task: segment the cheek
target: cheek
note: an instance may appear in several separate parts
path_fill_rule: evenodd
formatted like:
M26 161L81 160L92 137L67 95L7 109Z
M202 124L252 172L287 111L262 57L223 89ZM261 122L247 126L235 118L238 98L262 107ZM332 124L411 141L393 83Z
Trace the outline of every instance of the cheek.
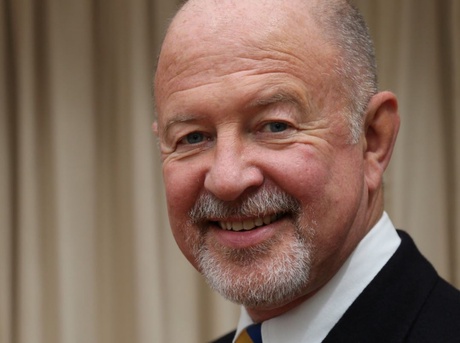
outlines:
M163 165L163 177L165 185L166 196L169 210L176 216L181 217L187 214L190 208L193 204L199 192L201 179L199 170L192 164L177 162L171 162Z
M325 154L311 147L302 147L298 149L292 149L289 154L284 151L273 153L271 158L266 162L266 173L277 185L300 201L306 215L310 214L322 229L326 235L329 230L334 232L335 223L344 223L354 216L361 201L363 186L362 162L354 152L346 149Z
M200 191L200 171L196 169L190 163L183 167L181 162L175 162L173 163L168 163L163 166L163 173L168 211L170 225L174 237L179 247L190 262L194 264L193 252L191 247L191 243L198 238L198 230L194 230L188 224L188 213L190 209L194 204L197 197Z
M316 154L312 148L306 147L302 147L297 149L293 149L288 152L284 151L280 151L272 152L266 160L264 168L268 178L272 179L280 187L303 203L312 204L321 199L326 187L332 179L332 167L330 159L322 159Z

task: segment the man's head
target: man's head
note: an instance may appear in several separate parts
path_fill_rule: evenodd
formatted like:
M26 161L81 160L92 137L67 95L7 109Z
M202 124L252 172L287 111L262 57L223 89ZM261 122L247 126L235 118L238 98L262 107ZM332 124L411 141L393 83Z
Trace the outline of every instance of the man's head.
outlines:
M365 29L355 11L345 1L293 0L191 0L179 11L168 30L159 59L155 82L155 95L158 117L154 127L159 136L170 223L178 245L192 264L204 275L212 287L231 300L245 305L255 320L263 320L284 312L309 297L331 278L382 213L381 179L390 157L399 124L394 96L390 93L377 93L372 48Z

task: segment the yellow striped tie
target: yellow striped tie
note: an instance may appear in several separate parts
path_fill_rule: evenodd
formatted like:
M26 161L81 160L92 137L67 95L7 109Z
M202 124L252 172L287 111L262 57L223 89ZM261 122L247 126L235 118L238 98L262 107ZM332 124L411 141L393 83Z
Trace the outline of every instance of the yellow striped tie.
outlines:
M261 332L261 323L257 323L259 324L254 324L249 326L244 330L241 333L238 337L236 341L236 343L262 343Z

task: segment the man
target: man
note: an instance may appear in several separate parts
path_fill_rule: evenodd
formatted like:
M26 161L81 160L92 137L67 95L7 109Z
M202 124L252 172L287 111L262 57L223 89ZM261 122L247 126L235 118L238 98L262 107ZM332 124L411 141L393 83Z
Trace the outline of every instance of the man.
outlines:
M389 162L399 126L396 97L390 92L378 92L372 43L360 14L346 0L190 0L179 11L170 25L161 50L155 80L155 97L158 115L153 127L159 138L170 222L176 242L191 264L203 274L210 286L231 301L243 305L238 329L217 342L232 342L255 331L260 330L263 342L460 342L460 293L442 280L418 251L405 233L396 231L383 209L382 175Z

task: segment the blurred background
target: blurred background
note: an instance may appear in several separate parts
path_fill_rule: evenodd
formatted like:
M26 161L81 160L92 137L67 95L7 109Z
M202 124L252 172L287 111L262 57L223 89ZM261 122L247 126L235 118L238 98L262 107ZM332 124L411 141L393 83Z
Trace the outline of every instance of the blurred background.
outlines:
M235 327L239 309L210 291L178 250L170 233L164 201L159 156L151 128L153 109L151 81L156 58L164 30L178 3L170 0L0 0L0 343L100 343L205 342ZM460 281L460 0L356 0L367 20L376 44L381 89L392 89L399 96L402 127L390 169L386 173L386 207L396 226L411 233L419 247L444 277L459 288Z

